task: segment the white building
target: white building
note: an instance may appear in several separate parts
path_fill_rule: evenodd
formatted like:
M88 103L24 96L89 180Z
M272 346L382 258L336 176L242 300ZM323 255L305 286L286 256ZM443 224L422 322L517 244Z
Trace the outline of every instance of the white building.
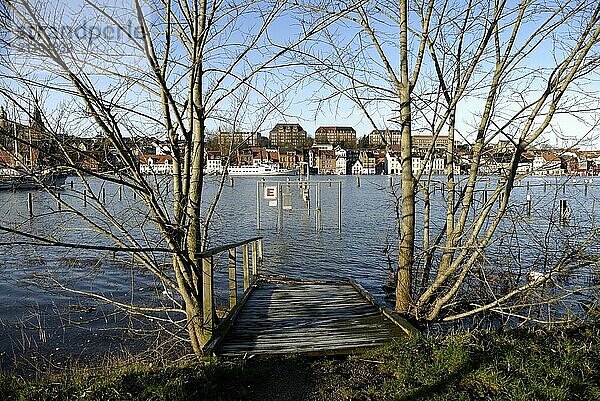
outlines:
M397 175L401 174L402 168L399 155L395 153L388 151L385 155L384 169L386 174L391 175Z
M564 173L561 160L558 156L550 153L543 153L535 157L532 164L533 174L538 175L560 175Z
M142 155L140 158L140 172L143 174L149 174L164 175L173 173L173 163L172 156L168 155Z
M363 173L363 167L361 162L359 161L361 160L357 160L353 165L351 171L352 171L352 175L362 175Z
M347 161L347 151L339 146L338 145L335 149L336 161L336 174L339 175L345 175L346 173Z
M221 153L218 151L206 151L206 159L205 172L206 174L215 175L222 174L223 170L223 166Z
M436 175L441 175L445 174L446 164L446 159L442 157L433 157L427 161L421 157L417 156L412 156L412 167L413 175L417 174L422 167L423 169L423 174L427 175L431 173L431 174ZM458 171L460 171L460 167L455 165L455 167L458 167Z

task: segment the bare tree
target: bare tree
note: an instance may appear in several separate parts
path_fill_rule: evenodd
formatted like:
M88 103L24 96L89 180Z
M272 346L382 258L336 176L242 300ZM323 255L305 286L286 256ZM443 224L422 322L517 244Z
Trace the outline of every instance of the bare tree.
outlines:
M300 53L328 92L318 98L322 101L349 101L368 118L376 131L396 126L400 131L401 187L396 195L399 235L396 299L396 310L424 321L454 318L461 296L479 271L477 267L497 237L497 231L510 207L511 194L520 173L518 168L522 155L542 139L544 134L559 127L556 120L566 114L580 117L592 130L598 125L593 116L598 110L597 93L583 89L586 82L597 80L600 7L584 2L556 3L525 1L514 4L500 0L492 2L416 1L400 0L396 2L378 1L353 1L343 20L320 35L317 42ZM485 156L491 142L499 139L511 142L512 150L501 177L484 202L478 197ZM516 282L490 301L458 311L462 317L508 305L533 288L541 286L565 265L558 261L540 280ZM445 179L443 185L445 196L444 224L433 231L430 198L432 159L440 157L441 151L445 159ZM423 163L414 166L415 147L411 140L420 131L432 137L431 146L421 150ZM324 2L309 2L308 13L334 13L336 8ZM459 160L456 144L459 139L469 142L472 153L467 162ZM418 235L417 215L423 216L423 233ZM448 139L443 150L436 143L442 136ZM467 174L463 179L457 176L461 163ZM420 213L415 206L421 202L424 206ZM384 122L393 113L398 116Z
M276 25L287 21L295 6L282 1L178 1L132 1L125 9L113 2L86 1L76 10L67 4L20 0L3 3L0 27L6 33L2 67L3 83L0 90L5 100L23 113L32 114L25 100L43 91L47 94L47 111L44 133L59 149L48 156L52 165L70 169L80 177L84 188L77 196L93 204L95 216L63 198L52 187L44 186L58 203L62 213L70 215L104 238L102 245L86 241L70 243L49 235L35 235L24 229L2 228L32 244L110 251L131 255L169 291L176 293L171 307L147 308L94 295L132 313L183 313L184 319L174 319L186 329L195 354L199 355L211 334L202 320L202 266L196 255L209 244L210 224L223 185L224 175L220 179L214 199L207 203L204 187L205 145L209 129L225 125L235 131L241 127L258 129L269 114L283 112L285 92L294 82L273 79L282 55L335 20L334 15L312 20L285 37L278 37L271 32ZM141 174L136 147L140 140L153 135L166 140L173 161L171 190L167 193L156 177ZM138 228L106 206L94 179L105 183L116 183L132 190L141 201L133 211L144 218ZM110 152L111 169L98 170L80 160L94 160L91 150L77 145L77 136L64 136L73 129L93 132ZM163 268L161 254L171 257L171 269ZM29 146L36 146L15 132L13 139ZM2 133L11 137L10 129Z

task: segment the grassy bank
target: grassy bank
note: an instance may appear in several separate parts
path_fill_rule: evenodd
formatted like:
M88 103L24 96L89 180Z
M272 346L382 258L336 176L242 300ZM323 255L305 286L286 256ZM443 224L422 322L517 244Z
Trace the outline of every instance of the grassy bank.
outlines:
M383 348L347 358L331 358L309 359L300 357L254 358L247 360L208 360L202 363L185 363L166 367L134 366L96 370L79 370L48 376L41 380L26 380L14 375L1 375L0 400L209 400L232 399L263 400L274 399L388 400L461 400L483 399L528 400L600 400L600 326L595 324L571 329L542 331L516 330L497 333L478 332L442 337L423 337L400 341Z

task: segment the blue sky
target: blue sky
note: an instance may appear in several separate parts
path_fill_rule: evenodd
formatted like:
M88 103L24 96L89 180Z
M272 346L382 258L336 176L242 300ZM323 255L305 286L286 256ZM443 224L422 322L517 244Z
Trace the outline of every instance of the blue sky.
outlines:
M265 136L272 126L279 122L299 122L311 136L317 127L323 125L336 125L353 126L360 137L370 132L372 128L370 121L350 102L343 98L336 98L318 108L315 98L327 96L331 91L315 80L309 78L287 92L284 104L285 116L274 113L264 120L255 118L261 113L259 109L261 98L255 95L248 96L247 128L259 129ZM60 22L57 26L74 26L78 28L84 25L93 35L101 35L100 39L95 39L87 44L90 50L98 50L103 42L119 46L130 46L123 38L106 37L114 34L110 23L104 21L96 26L92 25L93 11L88 7L74 19L70 14L77 14L81 9L83 1L62 0L65 12L60 14ZM255 11L242 19L239 30L225 30L226 36L222 36L214 50L218 55L212 59L212 65L218 67L218 60L227 58L232 51L227 45L249 38L246 34L256 31L260 21ZM297 11L280 17L269 29L269 38L280 45L288 43L301 33L300 21L315 17L306 15L300 19ZM467 137L475 130L477 109L481 109L481 101L476 95L460 102L463 111L458 116L459 131ZM131 33L135 33L135 14L131 9L131 1L102 1L106 10L116 10L119 20L128 27ZM589 123L570 116L558 116L555 123L567 137L578 137L589 130ZM397 70L398 59L395 47L398 35L398 28L382 22L376 25L380 33L388 38L389 42L385 47L391 62ZM396 115L389 102L378 102L369 108L379 127L390 126L389 120ZM264 42L259 42L264 48L248 54L247 59L236 71L241 72L259 64L275 49ZM549 45L542 45L523 66L532 68L549 65L553 62ZM361 67L374 73L380 71L376 63L377 55L370 49L359 59L354 59L355 54L348 54L348 62L354 61ZM296 73L289 68L283 68L275 71L275 80L268 90L276 92L278 87L284 87ZM342 41L353 42L357 29L351 24L345 23L331 27ZM325 57L336 58L331 48L321 43L314 43L311 47ZM600 95L597 72L590 82L586 82L585 91ZM46 107L52 109L63 100L59 94L53 93L45 102ZM144 96L133 90L127 94L127 103L144 101ZM93 74L96 84L108 91L112 81ZM225 103L220 115L226 116L238 107L234 102ZM563 145L563 141L553 134L548 134L550 144ZM425 81L432 68L428 60L424 66L422 80ZM111 56L107 51L100 63L110 67ZM266 83L266 76L257 76L255 83L259 85ZM32 77L43 80L46 74L38 70ZM40 2L51 14L55 9L47 2ZM529 20L524 32L531 31L535 21ZM221 124L215 120L210 128L218 129ZM543 81L533 81L533 86L542 87ZM115 68L121 73L128 69L121 65ZM149 16L152 21L159 21L157 16ZM358 49L356 41L349 49ZM481 95L485 93L484 87L476 94ZM183 54L182 48L172 54ZM233 80L224 80L227 85L232 84ZM591 136L599 136L597 128ZM561 33L566 36L568 32L566 27ZM260 120L260 126L256 125L256 120ZM39 66L33 61L34 69ZM284 61L294 61L293 57ZM531 93L524 97L532 97Z

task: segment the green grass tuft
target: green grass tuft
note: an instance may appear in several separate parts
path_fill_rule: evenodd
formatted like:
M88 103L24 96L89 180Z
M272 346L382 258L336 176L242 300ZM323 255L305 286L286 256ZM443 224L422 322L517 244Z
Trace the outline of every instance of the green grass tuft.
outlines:
M401 338L388 346L346 358L329 358L311 359L296 357L254 358L249 361L208 359L202 362L188 362L166 366L155 366L144 364L91 370L75 369L36 380L27 380L14 375L0 374L0 401L139 401L143 400L162 401L278 399L282 394L297 394L299 398L335 400L600 400L600 324L592 323L585 326L567 329L543 330L524 329L498 332L474 332L442 337Z
M375 399L422 400L531 400L538 399L561 400L581 400L600 399L600 352L598 327L587 326L565 330L518 330L503 332L475 332L443 337L420 337L405 341L400 340L389 346L369 353L368 358L383 361L379 368L386 380L376 389L369 389L368 394ZM363 390L357 388L353 397L358 397Z

